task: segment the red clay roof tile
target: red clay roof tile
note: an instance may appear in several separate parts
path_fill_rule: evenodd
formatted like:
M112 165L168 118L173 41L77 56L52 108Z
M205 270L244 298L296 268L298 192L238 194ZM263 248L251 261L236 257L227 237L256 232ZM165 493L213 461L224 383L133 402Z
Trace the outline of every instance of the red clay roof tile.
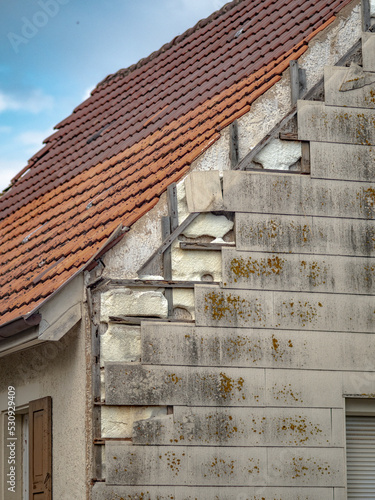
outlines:
M45 140L46 145L30 159L28 164L18 175L12 188L0 198L0 325L31 313L45 300L92 259L120 224L129 227L154 206L169 184L179 179L188 172L191 163L221 136L218 132L249 110L252 103L279 80L291 61L303 54L310 39L335 19L334 15L348 4L350 0L308 0L304 2L287 0L236 0L134 66L107 77L71 115L57 125L58 130Z

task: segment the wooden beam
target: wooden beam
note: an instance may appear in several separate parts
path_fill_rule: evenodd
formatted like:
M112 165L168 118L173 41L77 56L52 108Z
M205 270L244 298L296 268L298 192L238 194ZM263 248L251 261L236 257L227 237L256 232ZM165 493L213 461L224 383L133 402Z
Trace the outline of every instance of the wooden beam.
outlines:
M371 18L370 5L370 1L368 0L361 0L361 4L362 22L362 31L364 32L368 31L371 26Z
M230 247L235 248L235 244L233 243L206 243L184 242L180 242L180 248L184 250L199 250L220 251L224 247Z
M120 316L114 317L110 316L109 319L110 321L118 324L133 325L141 325L142 322L147 321L157 322L180 323L195 323L195 320L179 320L171 318L167 318L145 317L138 317Z
M298 141L298 135L297 133L287 132L280 132L279 135L279 139L282 140L294 141Z
M195 285L203 284L207 284L207 282L199 281L190 281L168 280L147 280L137 279L133 280L129 279L109 279L106 281L106 285L114 286L127 287L135 287L158 288L194 288ZM218 286L219 282L209 282Z
M231 165L232 169L235 169L238 163L239 157L239 152L238 131L238 123L236 119L230 126L229 128L230 136L230 153L229 151Z
M305 174L309 174L310 172L310 142L305 141L301 141L302 152L301 161L301 173Z
M178 227L178 210L177 191L177 187L176 183L172 183L167 189L168 207L170 219L170 232L175 231Z
M165 251L172 243L188 226L200 213L192 213L179 225L177 229L170 234L163 242L159 248L159 249L154 252L147 260L138 271L139 275L156 256L161 256Z
M165 280L172 280L172 259L171 248L170 246L163 252L163 272ZM171 217L165 215L162 219L162 239L164 240L170 236L171 230ZM172 289L167 289L165 292L165 296L167 300L168 304L168 315L170 318L173 314L173 293Z

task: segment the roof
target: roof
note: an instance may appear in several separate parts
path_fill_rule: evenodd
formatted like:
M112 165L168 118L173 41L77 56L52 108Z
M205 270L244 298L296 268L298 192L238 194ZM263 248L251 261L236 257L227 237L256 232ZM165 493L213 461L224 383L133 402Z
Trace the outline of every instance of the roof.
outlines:
M156 204L168 185L187 173L192 162L220 137L220 130L248 111L252 103L278 81L290 62L306 52L309 40L333 21L336 14L351 0L235 0L133 67L115 73L99 84L90 97L74 110L72 114L56 126L57 131L45 140L45 146L30 159L27 165L13 181L13 185L0 199L0 325L25 317L38 310L41 304L85 266L106 243L119 225L130 226Z

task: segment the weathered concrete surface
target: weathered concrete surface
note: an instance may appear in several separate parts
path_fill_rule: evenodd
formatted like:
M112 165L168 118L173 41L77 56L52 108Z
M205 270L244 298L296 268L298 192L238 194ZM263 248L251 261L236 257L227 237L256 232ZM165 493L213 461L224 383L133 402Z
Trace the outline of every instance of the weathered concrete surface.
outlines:
M363 66L363 70L368 71L375 72L375 34L373 33L366 32L362 34L362 44Z
M168 313L168 305L167 300L161 291L135 291L125 288L108 290L107 292L101 294L101 300L100 319L104 322L109 322L109 316L144 316L167 317Z
M298 111L298 138L301 140L367 145L375 145L375 111L361 108L327 106L323 103L312 101L298 101L297 109Z
M160 484L183 485L188 484L193 476L196 485L262 485L279 484L283 486L342 486L344 482L344 452L342 448L301 448L297 450L288 448L242 448L241 453L237 450L219 447L152 446L132 446L110 443L106 444L107 485L132 485L141 484L156 485Z
M332 66L324 67L325 105L365 108L375 108L375 77L374 73L369 73L363 72L363 74L357 76L357 85L360 85L360 88L355 88L352 90L342 91L341 88L344 82L351 77L349 75L351 68Z
M134 421L140 421L144 419L150 419L163 416L167 414L167 408L158 406L149 407L141 406L102 406L101 415L101 436L104 438L128 438L132 437L132 429Z
M140 327L131 326L109 323L107 331L100 338L100 362L102 367L106 361L123 361L127 362L136 361L140 361Z
M106 404L111 405L176 405L201 406L203 401L206 406L274 406L342 408L344 403L342 398L343 390L342 373L333 371L288 370L248 368L215 368L168 366L169 367L138 366L115 363L108 363L106 370Z
M133 444L154 445L207 446L207 444L225 446L274 446L313 447L344 446L344 434L338 432L342 428L336 429L332 427L332 412L341 414L341 410L320 409L250 408L230 408L174 407L174 414L163 418L152 418L135 422L133 429Z
M230 368L224 370L219 368L190 368L175 366L159 367L117 363L107 363L105 376L106 392L106 404L113 405L200 405L204 401L206 406L238 406L259 405L260 394L264 394L264 370L255 370L244 373L241 370Z
M223 201L219 171L215 170L209 171L192 171L185 181L185 186L187 203L189 212L208 212L222 210L223 208Z
M338 144L319 142L310 142L310 155L311 177L314 178L375 182L375 170L373 167L375 160L375 148L370 146L354 145Z
M278 214L351 218L362 219L370 219L375 218L375 190L372 183L344 182L333 180L312 179L308 176L278 173L232 171L224 173L224 203L227 211L263 213L268 214Z
M374 300L371 296L322 294L318 293L280 292L267 291L241 290L230 291L211 286L197 285L195 289L196 303L196 325L201 326L227 326L245 327L327 331L333 331L373 333L375 317Z
M321 488L279 487L275 488L269 487L222 487L214 486L210 487L182 486L166 486L162 487L152 486L137 487L127 486L107 486L102 483L96 483L93 489L93 500L207 500L274 500L344 500L344 497L338 496L340 488ZM336 493L333 499L333 489Z
M373 221L334 218L257 214L245 214L237 213L236 218L236 246L238 250L275 252L324 254L350 256L375 256L375 222Z
M278 139L274 139L259 152L254 159L254 162L261 164L264 169L272 169L287 170L301 158L301 143L297 141L283 141Z
M284 254L249 252L240 252L233 249L223 248L223 284L225 288L297 291L305 291L331 293L375 294L375 259L334 256L299 254Z
M298 368L339 371L344 370L374 370L375 336L370 334L335 332L310 332L279 330L243 329L239 332L234 328L218 328L202 327L196 328L192 326L149 323L144 323L142 327L142 359L145 364L165 365L238 367L279 368Z

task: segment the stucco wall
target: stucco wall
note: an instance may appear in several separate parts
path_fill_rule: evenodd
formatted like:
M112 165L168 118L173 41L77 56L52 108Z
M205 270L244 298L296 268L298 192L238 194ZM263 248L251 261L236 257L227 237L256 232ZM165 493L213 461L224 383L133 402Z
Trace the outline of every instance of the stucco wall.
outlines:
M54 498L61 500L85 499L87 490L86 452L87 434L90 430L87 426L86 400L87 394L86 337L83 320L59 341L46 343L21 352L12 354L1 359L0 366L0 412L7 409L7 389L10 385L16 388L16 407L27 405L32 400L48 396L52 396L53 454L52 460L53 466L52 479ZM3 436L1 432L1 450L4 450ZM0 474L4 471L4 465L0 469ZM4 413L1 417L3 426ZM2 477L1 484L6 483Z

